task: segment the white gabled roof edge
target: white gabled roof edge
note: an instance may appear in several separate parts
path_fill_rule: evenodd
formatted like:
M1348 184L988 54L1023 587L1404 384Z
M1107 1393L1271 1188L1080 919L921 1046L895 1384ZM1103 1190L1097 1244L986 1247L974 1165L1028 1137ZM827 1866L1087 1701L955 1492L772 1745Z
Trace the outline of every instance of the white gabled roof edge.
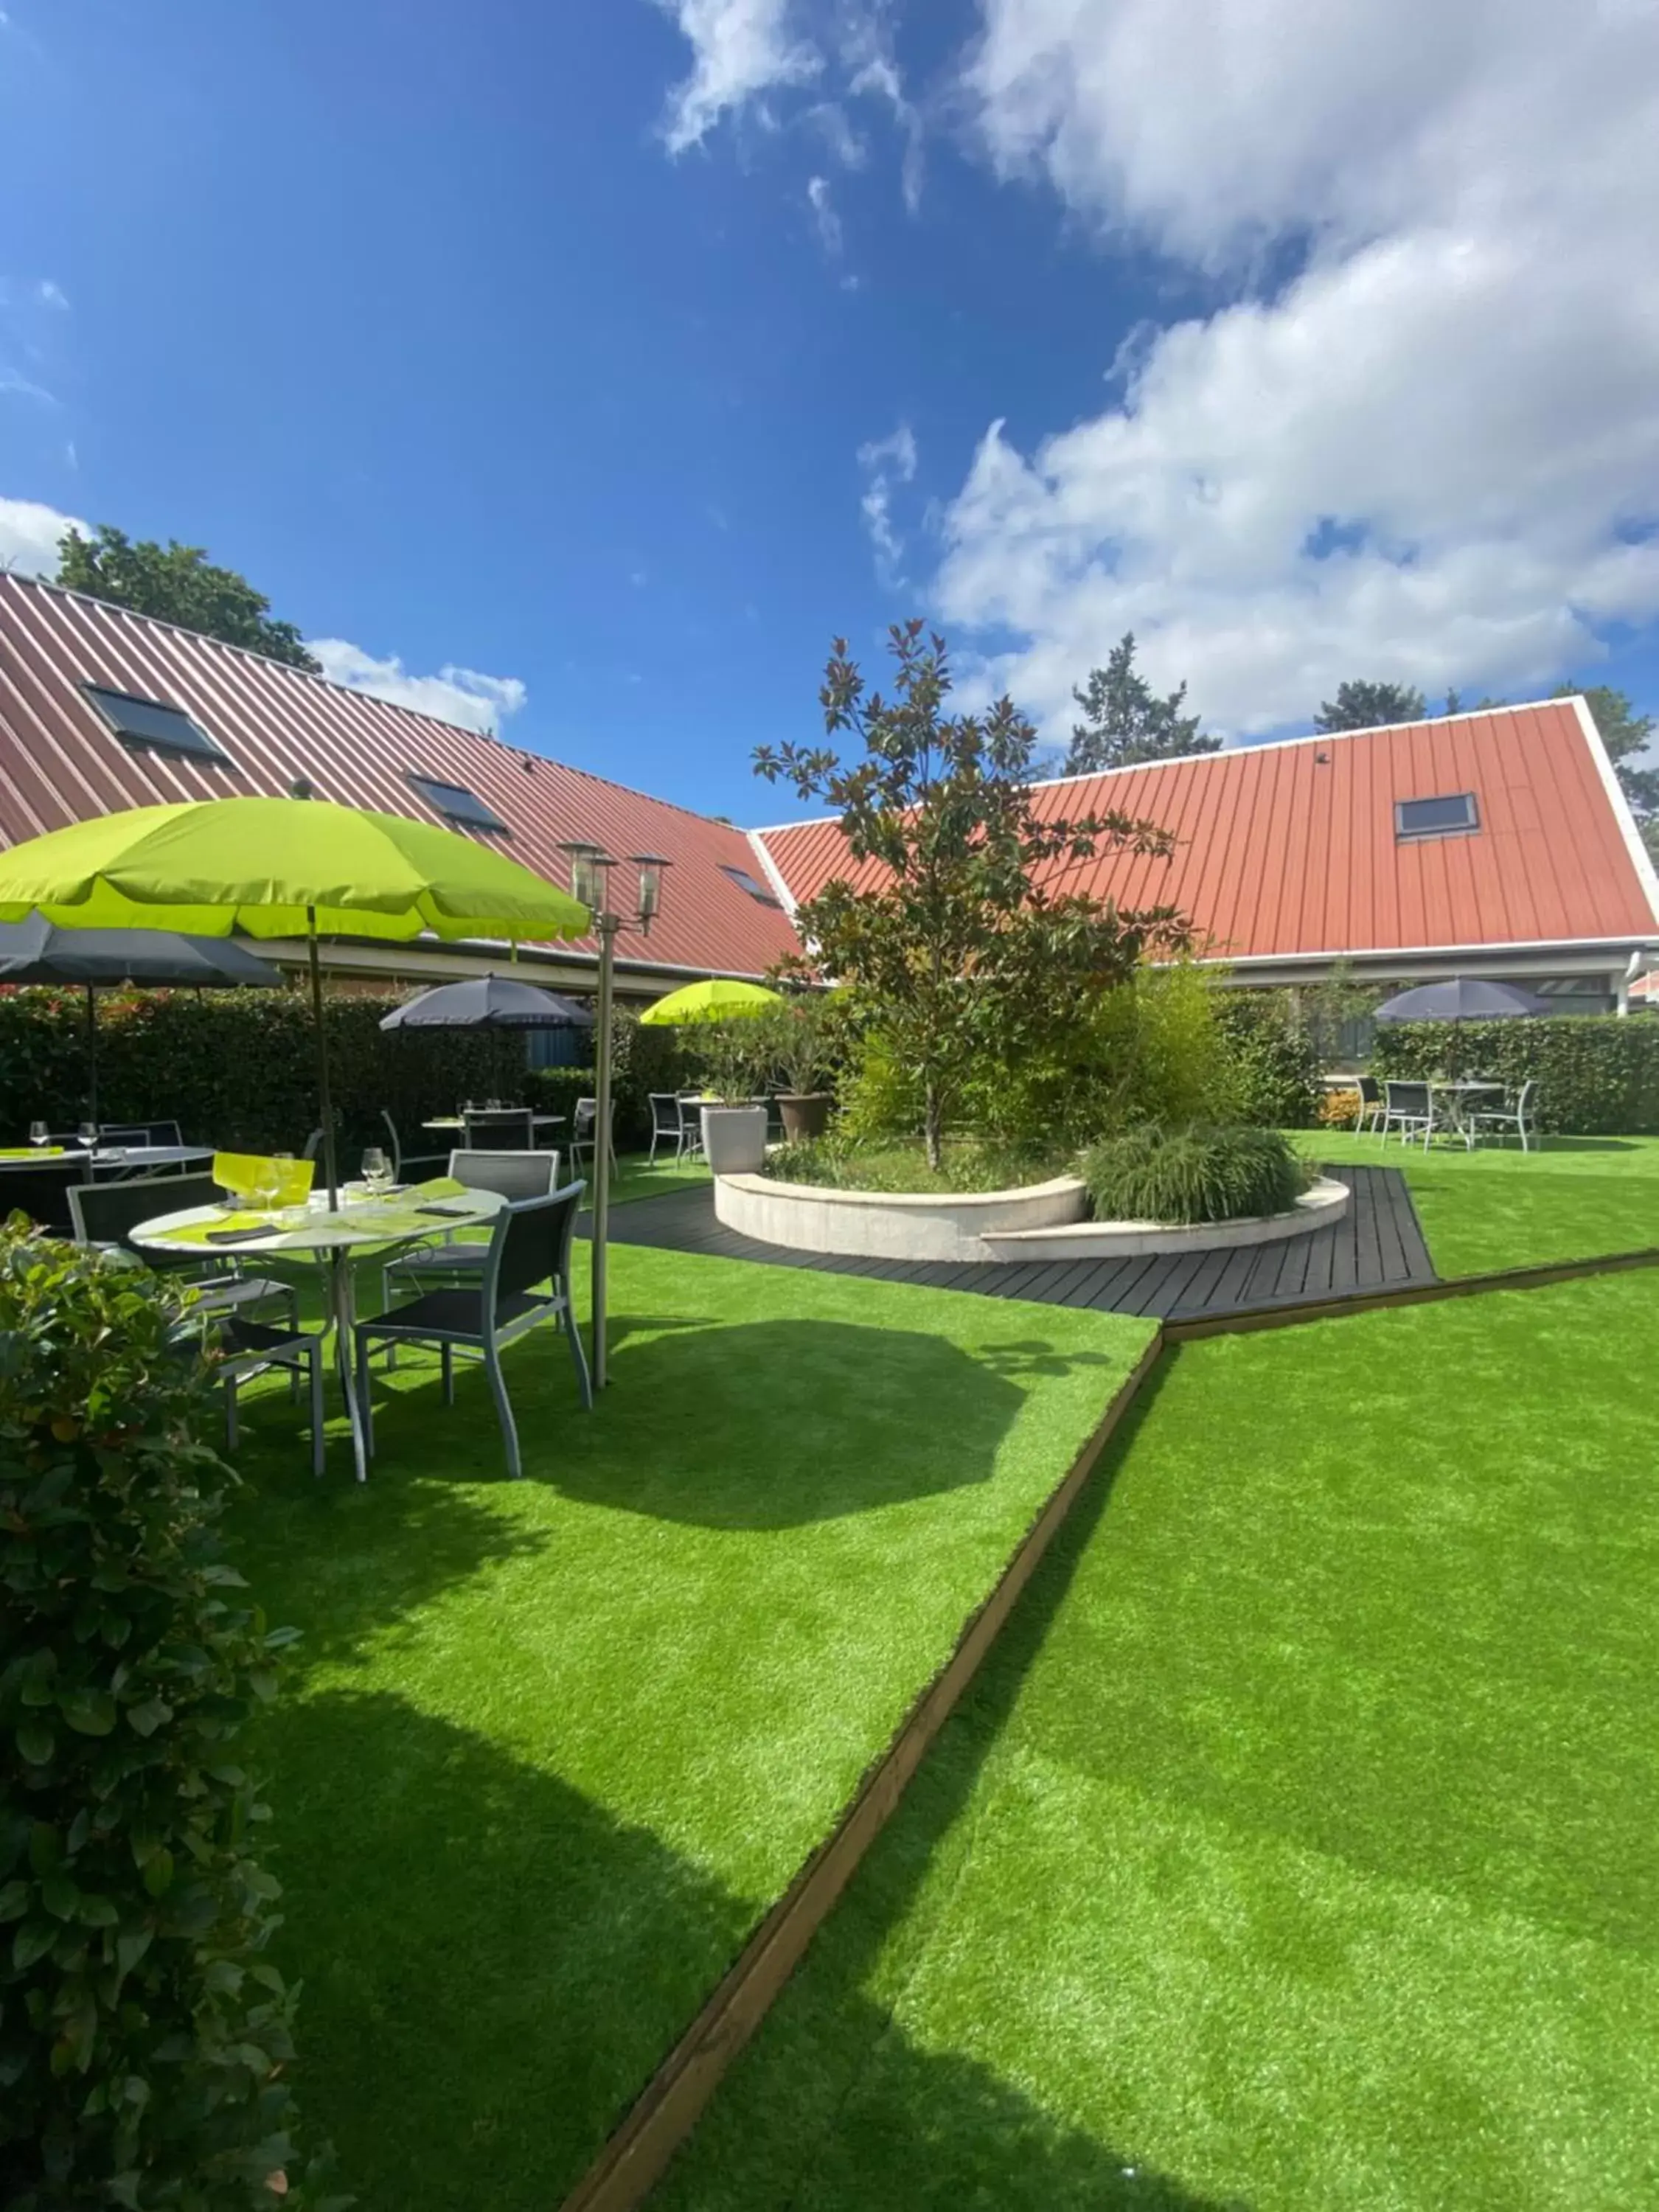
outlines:
M1628 953L1650 946L1659 946L1659 917L1656 917L1655 933L1651 937L1634 936L1483 941L1448 945L1408 945L1322 949L1289 953L1208 952L1195 957L1194 964L1252 967L1297 964L1341 959L1384 962L1396 957L1477 957L1504 953L1569 953L1605 947L1611 952Z
M1656 925L1659 927L1659 876L1585 697L1576 693L1569 702L1575 709L1580 726L1638 879L1647 898Z
M760 865L767 882L793 923L799 902L763 841L764 832L751 830L744 833L750 849Z

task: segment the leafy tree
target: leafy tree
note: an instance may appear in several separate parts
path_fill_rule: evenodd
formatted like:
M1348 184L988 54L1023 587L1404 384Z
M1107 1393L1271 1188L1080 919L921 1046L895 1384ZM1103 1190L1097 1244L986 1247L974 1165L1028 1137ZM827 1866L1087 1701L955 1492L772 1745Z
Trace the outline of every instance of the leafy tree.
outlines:
M1200 714L1182 714L1187 688L1185 682L1167 696L1157 696L1134 666L1135 640L1132 631L1110 652L1106 667L1092 669L1085 685L1072 694L1085 719L1074 726L1064 773L1077 775L1185 755L1220 750L1221 739L1199 734Z
M1086 860L1104 848L1168 857L1174 842L1164 830L1116 811L1048 820L1039 815L1031 781L1037 733L1005 696L981 717L945 713L951 682L945 641L914 620L890 632L896 675L892 698L870 693L842 639L835 641L820 696L828 733L847 731L861 742L865 757L848 766L830 747L759 746L755 769L769 781L787 779L802 799L826 801L838 811L851 863L876 865L876 879L859 890L840 876L799 910L798 924L823 972L852 987L872 1014L880 1044L918 1083L928 1163L939 1167L945 1124L990 1054L1044 1052L1103 988L1129 975L1149 943L1185 944L1186 927L1170 906L1131 913L1039 882L1051 863Z
M1315 730L1321 734L1410 722L1424 718L1427 708L1422 690L1391 682L1357 680L1340 684L1334 702L1322 702L1314 717Z
M204 550L170 540L165 547L155 541L132 541L112 526L100 524L90 539L71 527L60 542L57 583L102 600L180 625L315 674L321 665L307 650L296 625L270 617L270 602L238 573L210 563Z

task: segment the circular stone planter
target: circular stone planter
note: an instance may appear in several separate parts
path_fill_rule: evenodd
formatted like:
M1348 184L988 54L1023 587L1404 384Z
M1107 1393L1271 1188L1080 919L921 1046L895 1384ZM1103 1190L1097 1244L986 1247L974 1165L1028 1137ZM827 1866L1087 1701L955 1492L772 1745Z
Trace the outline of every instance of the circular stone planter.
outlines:
M1080 1221L1069 1226L1040 1227L988 1234L984 1257L1007 1261L1117 1258L1224 1249L1268 1243L1304 1235L1341 1218L1349 1211L1350 1188L1332 1179L1320 1178L1287 1212L1213 1223L1172 1224L1131 1221Z
M984 1261L995 1256L988 1247L993 1235L1057 1228L1082 1222L1087 1195L1082 1182L1069 1176L1022 1188L975 1194L921 1194L875 1193L776 1182L754 1173L720 1176L714 1184L715 1212L723 1225L757 1240L802 1251L924 1261Z

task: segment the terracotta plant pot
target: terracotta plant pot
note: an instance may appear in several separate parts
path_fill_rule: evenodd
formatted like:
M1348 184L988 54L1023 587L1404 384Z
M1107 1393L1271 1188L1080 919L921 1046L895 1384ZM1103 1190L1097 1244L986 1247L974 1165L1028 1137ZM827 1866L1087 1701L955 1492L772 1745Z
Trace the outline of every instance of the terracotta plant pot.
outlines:
M787 1139L794 1142L819 1138L824 1133L834 1100L833 1092L815 1091L799 1094L779 1093L777 1101Z
M764 1163L768 1111L764 1105L704 1105L701 1113L704 1153L711 1172L716 1176L759 1173Z

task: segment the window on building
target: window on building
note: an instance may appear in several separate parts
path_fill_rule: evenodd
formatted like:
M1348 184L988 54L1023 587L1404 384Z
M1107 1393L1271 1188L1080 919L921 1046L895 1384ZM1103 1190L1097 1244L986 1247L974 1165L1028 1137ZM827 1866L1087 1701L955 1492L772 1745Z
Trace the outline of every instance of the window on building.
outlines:
M456 824L510 835L508 826L489 805L468 787L408 770L407 781L439 811Z
M1472 792L1395 801L1395 838L1403 841L1475 831L1480 826L1476 799Z
M155 701L88 684L82 686L84 695L123 743L137 749L157 750L230 765L229 757L181 709Z
M739 888L758 902L770 907L778 908L782 903L772 891L743 868L720 863L721 872Z

